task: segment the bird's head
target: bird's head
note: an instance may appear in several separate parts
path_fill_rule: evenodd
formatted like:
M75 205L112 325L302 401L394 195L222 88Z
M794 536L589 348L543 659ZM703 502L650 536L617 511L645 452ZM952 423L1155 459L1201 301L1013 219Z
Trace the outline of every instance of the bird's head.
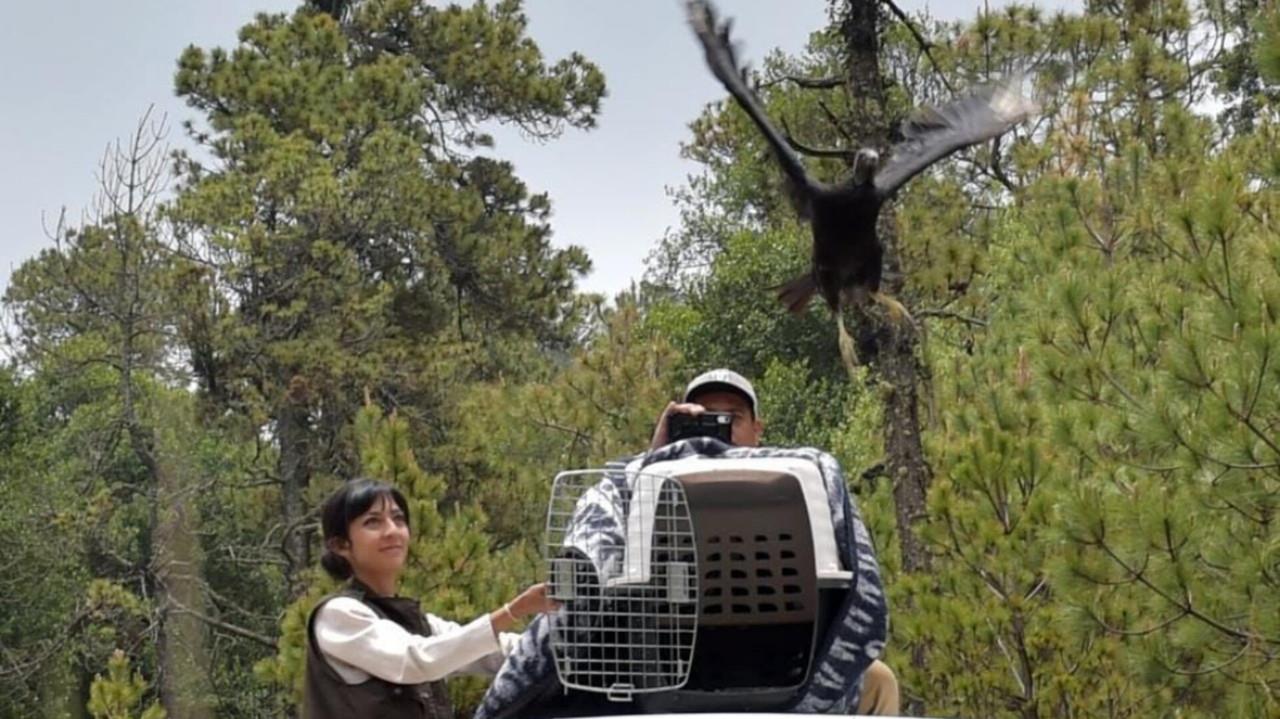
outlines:
M862 148L855 154L852 171L852 180L855 185L871 184L880 164L880 156L876 150L869 148Z

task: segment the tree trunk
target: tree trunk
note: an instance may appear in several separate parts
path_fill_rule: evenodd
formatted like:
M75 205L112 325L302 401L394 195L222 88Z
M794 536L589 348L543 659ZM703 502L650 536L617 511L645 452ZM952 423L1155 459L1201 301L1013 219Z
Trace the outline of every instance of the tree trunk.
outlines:
M914 331L908 327L891 333L891 339L881 349L874 366L884 386L884 442L886 453L886 470L893 483L893 491L903 570L909 573L927 571L930 563L927 552L919 538L915 525L927 517L926 500L931 471L923 452L918 406L919 369L915 354L917 339Z
M931 472L923 453L918 408L919 369L916 357L918 338L911 325L887 326L883 321L864 314L858 321L880 325L866 330L876 337L871 355L866 358L876 379L885 387L883 431L887 473L893 483L897 525L904 571L911 573L928 570L928 555L919 539L916 524L926 516L925 500ZM853 109L863 144L877 148L883 157L887 155L890 128L878 55L880 22L880 8L877 0L848 0L840 26L846 43L846 69L851 97L857 98ZM884 212L876 230L884 247L885 291L892 295L899 295L903 284L898 257L896 224L890 212Z
M923 452L918 407L919 368L916 356L918 338L911 324L894 325L889 321L861 312L859 333L866 332L875 337L870 357L864 357L883 392L883 436L886 471L893 484L896 521L903 572L910 574L928 571L929 558L916 527L926 516L926 498L931 472ZM852 105L864 145L875 147L886 158L890 127L879 60L880 3L876 0L846 0L841 27L846 46L846 67L850 96L857 99ZM884 211L876 228L884 249L884 291L899 298L904 284L899 260L896 222L891 211ZM927 663L926 644L922 642L910 647L912 665L920 667ZM919 701L906 700L903 704L904 715L922 715L925 708ZM910 688L903 684L904 694L911 696ZM910 612L911 606L901 606L898 610Z
M158 614L157 677L161 702L169 717L211 719L213 702L204 627L198 616L203 614L202 560L197 533L197 511L192 490L183 486L186 474L175 460L182 454L177 438L167 435L158 442L157 432L138 419L134 399L130 360L124 362L123 391L125 421L133 452L147 470L153 491L151 518L151 555L148 570L155 588ZM192 425L166 416L162 422L152 418L152 425L172 434ZM132 349L126 340L126 359Z
M184 480L191 475L177 459L182 454L176 437L167 436L158 443L159 447L147 467L152 470L155 489L155 521L152 536L152 570L159 593L161 621L158 647L159 685L162 704L169 716L197 719L212 718L214 699L208 671L209 661L206 649L206 630L200 617L206 614L202 584L202 558L197 533L198 519L194 493ZM165 422L168 433L191 423Z
M134 303L125 303L128 309L122 318L121 365L121 393L123 420L132 451L146 469L153 493L151 516L151 557L148 569L156 589L159 636L157 649L158 677L161 704L171 718L211 719L213 704L204 626L196 613L203 614L202 562L197 531L195 499L191 490L182 485L188 474L176 460L183 455L182 440L174 435L192 427L160 402L151 402L149 409L161 416L149 416L145 423L140 415L133 377L136 327L141 321ZM129 274L130 262L122 261L122 287L137 287L142 280L136 273ZM138 253L137 246L121 242L125 252ZM166 433L158 438L156 428Z
M290 596L297 596L302 590L301 575L311 564L309 533L304 526L307 522L308 514L304 494L310 479L309 444L311 435L306 407L299 398L287 397L278 414L277 421L279 448L279 475L282 488L284 535L282 539L286 566L286 581Z

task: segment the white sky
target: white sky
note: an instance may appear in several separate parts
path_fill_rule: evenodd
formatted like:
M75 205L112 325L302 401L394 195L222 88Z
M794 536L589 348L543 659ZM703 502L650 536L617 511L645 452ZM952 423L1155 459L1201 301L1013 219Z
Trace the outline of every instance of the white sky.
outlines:
M96 188L95 170L109 142L132 131L149 104L168 114L172 144L185 143L179 123L195 115L173 95L172 78L179 53L187 44L231 46L237 29L259 11L291 10L297 0L112 0L108 2L41 0L8 4L0 31L0 294L13 268L50 244L42 230L42 214L51 225L64 205L73 220L91 202ZM512 161L530 189L551 194L555 242L584 245L594 262L594 270L581 287L613 295L643 273L643 260L658 238L678 220L664 189L682 184L694 167L678 158L678 144L688 136L687 125L705 105L724 94L706 69L678 0L525 0L530 33L551 62L576 49L603 68L609 92L594 131L571 131L549 144L528 143L514 133L499 133L495 155ZM719 0L723 14L733 16L744 59L756 66L773 47L795 54L826 21L826 0ZM983 0L934 0L929 10L946 19L972 17ZM1079 0L1039 0L1042 7L1079 7ZM925 0L899 0L908 13L926 6Z

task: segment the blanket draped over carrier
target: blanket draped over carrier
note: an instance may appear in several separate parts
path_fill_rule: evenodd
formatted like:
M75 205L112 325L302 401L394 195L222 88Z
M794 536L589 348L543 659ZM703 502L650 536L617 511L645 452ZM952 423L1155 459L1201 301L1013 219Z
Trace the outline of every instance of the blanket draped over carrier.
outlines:
M572 545L601 567L616 565L625 542L625 512L635 474L665 462L706 460L710 469L716 460L776 458L807 461L818 470L829 511L833 544L824 538L851 583L817 643L808 677L777 710L799 713L848 714L857 704L862 674L882 652L887 632L887 606L871 538L847 488L839 464L828 454L812 448L762 448L732 447L712 438L697 438L674 443L646 454L608 463L599 483L583 494L575 511ZM634 708L609 703L598 696L568 697L560 682L553 656L551 618L544 615L533 620L487 691L475 715L477 719L507 719L581 714L634 713Z

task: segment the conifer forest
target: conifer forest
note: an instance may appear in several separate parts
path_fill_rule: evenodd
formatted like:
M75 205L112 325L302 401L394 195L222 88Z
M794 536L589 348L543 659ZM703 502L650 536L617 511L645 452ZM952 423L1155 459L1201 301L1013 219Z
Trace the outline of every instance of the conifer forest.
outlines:
M552 237L549 218L557 199L527 186L484 128L501 122L545 142L598 125L610 80L586 55L546 56L529 34L522 0L443 4L412 0L308 1L290 13L249 16L226 47L191 47L169 62L186 117L143 116L102 161L100 196L83 218L58 222L43 249L13 268L5 295L0 401L0 717L131 719L298 716L309 609L336 584L320 570L319 503L344 480L361 475L393 483L410 498L413 539L401 588L431 612L465 622L539 581L550 479L647 449L658 413L703 369L730 366L755 381L770 446L819 447L838 458L874 541L892 613L884 657L901 684L904 714L955 717L1280 717L1280 71L1280 8L1269 0L1085 0L1075 13L1011 4L947 23L882 0L832 0L801 54L770 53L744 79L814 180L835 183L854 169L861 147L889 153L912 116L1013 76L1038 109L1007 132L938 161L905 185L879 215L884 291L902 304L905 320L875 302L840 306L853 351L842 357L841 325L821 300L790 314L771 289L809 269L814 233L788 200L788 180L757 125L728 94L690 118L680 153L699 169L670 194L682 221L656 241L633 286L611 297L580 289L593 257ZM449 683L455 711L467 717L486 686L476 678Z

